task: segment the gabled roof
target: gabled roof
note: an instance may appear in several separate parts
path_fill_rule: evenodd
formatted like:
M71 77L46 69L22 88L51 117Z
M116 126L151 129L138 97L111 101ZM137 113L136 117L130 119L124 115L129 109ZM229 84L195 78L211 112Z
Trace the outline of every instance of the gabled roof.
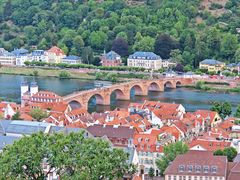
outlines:
M121 58L121 56L114 51L112 51L108 52L108 53L103 55L103 57L107 60L115 60Z
M212 59L206 59L200 62L201 64L214 65L220 65L225 63Z
M44 50L35 50L33 51L32 51L31 55L34 56L39 56L44 55Z
M65 57L64 56L63 60L79 60L82 59L78 56L72 55L70 55Z
M145 60L143 59L150 60L157 60L161 59L161 57L152 52L143 52L140 51L136 52L128 57L131 59L141 59Z
M164 173L164 174L169 175L169 174L174 175L188 175L189 173L189 166L191 169L191 175L204 176L219 176L226 177L227 171L227 157L225 156L214 156L211 152L205 151L190 151L185 154L179 155L175 158L175 159L167 168ZM216 171L212 171L214 167ZM206 170L207 167L207 172Z
M89 126L87 129L90 133L96 137L101 137L105 135L109 138L125 138L130 139L128 138L133 138L134 135L136 131L135 128L132 128L123 126L101 125L96 124L92 126Z
M14 51L10 52L16 56L26 55L29 51L25 49L21 48L22 49L15 49Z
M230 141L223 141L213 140L197 139L198 140L194 140L190 143L189 147L192 148L198 146L202 147L203 148L208 151L215 151L219 149L223 149L227 147L230 147L231 143Z
M65 55L64 51L58 47L56 46L54 46L50 48L47 52L53 53L57 55L58 56Z

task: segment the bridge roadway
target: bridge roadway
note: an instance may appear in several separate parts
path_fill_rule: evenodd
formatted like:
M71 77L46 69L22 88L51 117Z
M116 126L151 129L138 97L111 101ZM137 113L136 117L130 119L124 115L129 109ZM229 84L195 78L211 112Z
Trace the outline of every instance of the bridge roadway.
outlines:
M149 91L164 91L165 86L166 87L171 88L176 88L177 86L186 85L192 84L195 81L191 78L175 77L171 78L162 78L158 79L146 80L131 81L112 85L112 86L108 87L104 87L98 88L82 91L72 93L63 97L63 100L69 103L73 102L77 103L82 107L87 109L88 107L88 103L91 98L94 97L96 98L96 104L103 105L110 105L110 98L111 94L115 92L116 94L116 99L121 100L130 100L130 93L131 89L135 89L135 95L140 96L147 96Z

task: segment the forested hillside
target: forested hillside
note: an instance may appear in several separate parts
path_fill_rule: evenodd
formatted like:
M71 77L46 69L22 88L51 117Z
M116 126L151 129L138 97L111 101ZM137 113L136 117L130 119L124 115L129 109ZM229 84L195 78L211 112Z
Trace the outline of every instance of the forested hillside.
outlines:
M136 50L153 51L158 54L163 58L169 58L170 56L180 63L196 67L200 61L206 58L215 58L222 61L231 62L240 61L240 52L238 28L240 28L240 5L239 0L229 0L225 5L214 3L205 7L201 0L153 0L141 1L140 5L132 1L116 0L98 1L92 0L88 1L80 0L0 0L0 46L8 50L12 50L15 48L24 47L29 49L37 47L39 49L47 49L53 45L57 45L63 49L66 53L80 55L92 53L99 54L106 50L113 49L121 55L126 56ZM223 12L217 14L212 12L219 12Z

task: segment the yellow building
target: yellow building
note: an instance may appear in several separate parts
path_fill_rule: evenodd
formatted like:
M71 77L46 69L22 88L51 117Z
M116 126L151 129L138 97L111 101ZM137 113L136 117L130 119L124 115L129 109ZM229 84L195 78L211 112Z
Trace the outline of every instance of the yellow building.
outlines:
M210 72L215 72L222 71L225 66L225 63L212 59L206 59L202 61L201 61L199 65L199 68L202 69L206 69Z
M47 51L46 50L47 62L52 63L61 63L63 58L67 57L66 56L62 49L59 48L55 46L52 47L52 48Z

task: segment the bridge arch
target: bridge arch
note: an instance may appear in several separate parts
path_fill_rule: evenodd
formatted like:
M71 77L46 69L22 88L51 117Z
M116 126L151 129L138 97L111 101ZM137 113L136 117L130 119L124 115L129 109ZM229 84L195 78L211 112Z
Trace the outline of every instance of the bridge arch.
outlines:
M111 95L115 94L116 95L116 99L118 100L122 100L127 98L126 95L121 89L117 88L117 89L112 90Z
M130 88L130 93L133 89L134 92L134 95L138 96L139 95L144 95L144 90L140 85L136 84L132 85Z
M104 97L100 94L93 94L93 95L89 97L87 101L87 102L89 106L89 104L92 99L94 104L95 103L99 105L104 105Z
M81 107L82 107L82 103L80 103L80 102L76 100L73 100L68 103L71 108L71 109L75 110L73 109L77 109Z
M176 87L181 87L182 86L182 82L181 81L177 81L176 83Z
M164 88L174 88L174 86L172 82L170 81L166 81L164 84Z
M161 91L161 88L159 84L155 82L151 82L148 87L148 91Z

